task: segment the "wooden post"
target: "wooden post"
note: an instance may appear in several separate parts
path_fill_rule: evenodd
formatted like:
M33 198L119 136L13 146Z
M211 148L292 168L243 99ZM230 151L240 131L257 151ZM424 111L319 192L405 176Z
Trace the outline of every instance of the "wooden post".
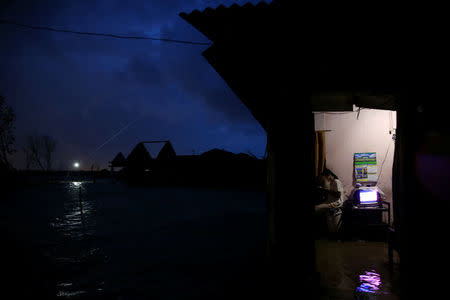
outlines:
M95 179L94 168L94 164L92 164L91 167L91 174L93 182L94 183L95 183Z
M81 214L83 214L83 210L82 199L82 188L80 185L79 190L79 200L80 210Z
M315 293L317 275L315 265L314 212L314 205L312 193L314 174L314 122L312 113L305 109L300 119L288 114L285 119L290 121L281 121L281 117L277 119L278 123L267 132L268 136L268 208L269 226L267 252L271 269L271 276L278 296L291 293L299 293L298 288L302 288L303 294Z

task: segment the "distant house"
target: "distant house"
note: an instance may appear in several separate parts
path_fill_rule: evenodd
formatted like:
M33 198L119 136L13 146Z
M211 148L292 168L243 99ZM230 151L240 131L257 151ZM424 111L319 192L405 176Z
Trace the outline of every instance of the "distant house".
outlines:
M135 147L130 153L126 159L126 169L129 171L143 171L147 170L151 168L152 160L152 159L149 153L145 147L143 142L139 142Z
M207 160L218 160L225 161L233 159L235 156L235 154L231 152L221 149L213 148L215 149L210 150L205 152L200 155L201 158Z
M176 173L176 178L179 178L180 182L187 184L213 186L240 185L261 185L265 184L265 162L261 160L244 153L237 154L221 149L214 148L199 155L195 155L177 156L175 169Z
M177 155L170 141L142 141L135 146L126 159L120 152L111 163L111 167L123 166L127 178L134 182L160 183L167 184L204 184L208 185L213 184L246 183L265 183L265 166L264 161L250 155L243 153L236 154L225 150L216 148L205 152L199 155ZM162 147L159 145L163 143Z
M176 153L170 141L145 141L138 143L125 160L124 165L128 171L136 172L137 171L150 171L153 169L158 167L159 162L163 162L174 159L176 157ZM164 144L157 154L153 152L154 158L150 153L150 149L158 149L158 147L149 146L149 144L160 144L160 142Z
M170 142L171 141L165 141L165 143L164 145L158 154L156 158L158 160L165 160L172 159L176 157L176 153L173 147Z
M110 163L110 167L112 172L113 172L115 167L125 167L126 163L126 159L122 153L123 152L119 152L115 157Z
M244 153L239 153L237 154L221 149L214 148L214 149L205 152L200 155L201 158L207 160L217 160L226 161L237 160L241 161L248 160L257 160L257 158Z

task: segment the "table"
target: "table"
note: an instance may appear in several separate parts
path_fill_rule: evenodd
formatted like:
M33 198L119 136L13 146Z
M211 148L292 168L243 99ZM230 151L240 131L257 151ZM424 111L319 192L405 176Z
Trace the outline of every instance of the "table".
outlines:
M390 214L391 207L389 202L383 201L382 205L387 205L385 206L372 207L356 206L352 206L351 211L350 223L351 233L352 237L357 237L372 238L371 234L372 235L377 236L385 241L387 237L387 230L391 222L391 212ZM387 223L383 222L383 213L387 213L389 215L387 216L388 222ZM381 236L377 235L381 234Z

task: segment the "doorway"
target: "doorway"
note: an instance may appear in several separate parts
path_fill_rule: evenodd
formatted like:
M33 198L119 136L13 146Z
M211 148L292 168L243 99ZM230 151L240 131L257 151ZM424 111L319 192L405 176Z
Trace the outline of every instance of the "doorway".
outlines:
M315 135L315 159L316 177L327 169L338 177L343 189L343 202L337 235L330 235L328 226L323 226L324 216L316 218L316 247L317 269L321 276L321 288L325 290L324 294L340 297L351 293L357 297L368 294L378 294L389 295L390 299L396 299L399 289L398 265L400 257L394 252L391 260L389 254L389 229L394 227L395 222L394 218L392 194L392 170L394 159L396 120L396 111L354 107L353 106L353 111L314 111ZM368 178L376 181L371 184L381 191L384 210L363 211L363 214L355 208L354 197L358 184L367 185L361 177L356 176L355 154L375 154L375 172L373 165Z

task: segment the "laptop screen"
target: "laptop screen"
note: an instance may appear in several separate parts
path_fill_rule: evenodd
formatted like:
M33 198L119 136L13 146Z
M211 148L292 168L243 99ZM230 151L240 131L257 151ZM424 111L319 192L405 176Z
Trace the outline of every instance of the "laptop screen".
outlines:
M376 204L378 199L377 190L373 189L374 190L360 190L359 195L360 200L360 204Z

